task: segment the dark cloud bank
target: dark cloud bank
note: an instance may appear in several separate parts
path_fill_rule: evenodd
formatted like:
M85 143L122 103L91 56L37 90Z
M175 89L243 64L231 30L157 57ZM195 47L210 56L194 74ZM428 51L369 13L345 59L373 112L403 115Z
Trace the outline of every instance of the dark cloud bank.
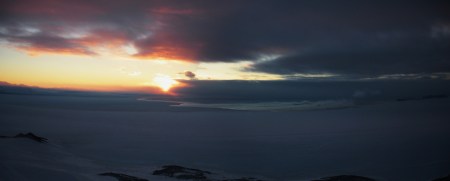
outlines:
M155 57L173 58L189 61L216 62L233 62L243 60L255 61L255 65L246 71L266 72L286 75L298 73L325 73L336 74L352 77L374 77L387 74L422 74L450 72L450 1L248 1L104 1L100 0L88 1L46 1L16 0L18 1L1 1L0 38L25 50L53 52L64 52L93 55L92 46L104 43L133 44L139 52L134 56L144 59ZM66 36L83 30L86 37Z

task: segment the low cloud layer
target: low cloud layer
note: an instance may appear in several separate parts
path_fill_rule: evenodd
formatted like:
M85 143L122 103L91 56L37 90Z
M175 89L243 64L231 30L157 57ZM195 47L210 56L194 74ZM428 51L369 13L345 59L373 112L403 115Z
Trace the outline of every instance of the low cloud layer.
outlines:
M0 6L0 39L22 50L32 53L66 53L92 56L98 54L97 48L119 49L123 46L130 45L135 48L137 53L130 55L143 60L156 59L173 59L194 62L236 62L245 60L254 62L253 66L245 70L286 75L295 74L314 74L321 73L336 74L354 77L370 77L391 74L435 73L450 72L450 12L450 3L446 1L422 1L418 2L400 1L268 1L165 1L158 0L114 1L95 0L89 1L73 1L69 0L53 1L15 0L17 1L1 1ZM277 57L268 60L267 57Z

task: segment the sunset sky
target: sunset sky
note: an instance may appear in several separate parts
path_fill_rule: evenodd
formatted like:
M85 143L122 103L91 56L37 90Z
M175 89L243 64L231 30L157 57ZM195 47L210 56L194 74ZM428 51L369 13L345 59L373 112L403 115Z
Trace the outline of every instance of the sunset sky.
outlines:
M189 86L189 81L177 82L183 80L199 81L208 80L268 80L275 81L298 80L360 80L365 81L381 79L450 79L450 18L449 1L369 1L219 1L212 1L114 0L1 0L0 5L0 81L9 83L50 88L61 88L95 90L141 90L154 87L167 91L173 86Z

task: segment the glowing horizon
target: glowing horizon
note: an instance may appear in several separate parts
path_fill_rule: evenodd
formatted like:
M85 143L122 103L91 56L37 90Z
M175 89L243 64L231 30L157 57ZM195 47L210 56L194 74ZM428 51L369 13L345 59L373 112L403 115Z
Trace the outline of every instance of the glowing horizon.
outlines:
M68 54L64 53L60 54L44 52L37 54L32 54L1 43L0 50L1 55L0 60L1 65L0 70L0 81L7 82L13 84L20 84L45 88L58 88L78 90L109 91L133 91L146 92L157 93L170 94L170 88L179 84L176 80L190 80L191 78L184 75L185 70L195 72L195 80L276 80L282 78L278 76L269 74L246 72L239 70L246 67L249 63L201 63L159 59L151 60L144 60L123 54L84 55ZM154 80L162 75L168 77L175 82L163 83ZM162 90L158 92L155 88Z

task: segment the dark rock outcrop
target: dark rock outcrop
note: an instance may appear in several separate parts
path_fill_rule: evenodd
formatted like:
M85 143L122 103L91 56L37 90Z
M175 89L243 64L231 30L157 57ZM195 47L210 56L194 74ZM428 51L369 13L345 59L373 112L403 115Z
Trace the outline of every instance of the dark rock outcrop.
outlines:
M119 173L106 172L108 173L102 173L98 175L104 176L108 176L116 178L119 181L149 181L146 179L144 179L128 175Z
M43 137L37 136L34 134L30 132L26 134L20 133L14 136L0 136L0 138L25 138L30 139L37 142L42 143L47 143L47 141L48 139Z
M20 133L13 137L16 138L27 138L33 140L37 142L43 143L47 143L47 141L48 139L43 137L37 136L34 134L30 132L26 134Z
M165 176L174 178L182 180L206 181L263 181L258 179L250 177L234 178L227 178L214 173L207 171L197 169L189 168L184 167L176 165L167 165L162 167L162 169L153 171L153 175ZM215 178L210 177L214 174ZM214 179L216 178L222 178L220 179Z
M234 179L230 179L220 180L223 181L263 181L255 178L249 177L242 177L244 178Z
M192 180L202 180L206 181L208 180L207 175L211 174L211 172L197 169L188 168L175 165L168 165L161 167L163 168L159 170L155 170L152 175L159 175L177 178L177 179Z
M369 178L360 176L348 175L338 175L340 176L335 176L322 178L318 180L312 180L315 181L376 181L373 179Z

